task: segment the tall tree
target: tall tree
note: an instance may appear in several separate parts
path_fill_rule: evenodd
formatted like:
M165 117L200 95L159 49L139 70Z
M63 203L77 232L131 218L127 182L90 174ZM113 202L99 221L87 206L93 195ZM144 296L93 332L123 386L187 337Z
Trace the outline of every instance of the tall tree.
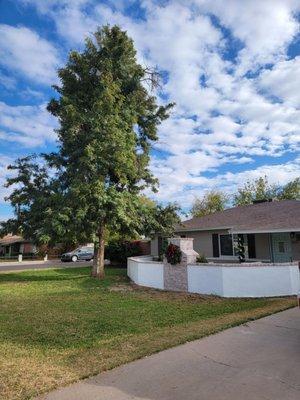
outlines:
M8 185L18 183L21 188L10 196L10 200L18 209L18 220L24 232L45 241L64 236L73 241L93 240L95 244L95 254L92 274L101 279L104 275L104 238L107 227L111 231L125 229L138 232L142 229L143 211L156 215L141 199L141 191L147 187L156 190L157 181L150 172L149 166L151 144L157 140L157 127L167 117L172 104L158 106L155 98L150 92L149 87L157 85L157 74L138 64L133 41L117 26L105 26L95 32L92 39L87 39L84 51L80 53L76 51L71 52L66 66L59 70L60 85L54 87L58 94L58 98L50 100L47 110L59 119L60 126L57 131L58 139L58 151L44 156L45 167L41 167L30 159L20 160L14 167L18 172L17 177L8 181ZM31 174L34 170L41 187L37 187ZM16 221L8 221L7 226L12 225ZM49 167L55 171L54 175L49 172Z
M205 194L202 198L196 198L192 206L191 213L193 217L201 217L205 215L211 214L218 211L223 211L229 198L221 191L219 190L211 190Z

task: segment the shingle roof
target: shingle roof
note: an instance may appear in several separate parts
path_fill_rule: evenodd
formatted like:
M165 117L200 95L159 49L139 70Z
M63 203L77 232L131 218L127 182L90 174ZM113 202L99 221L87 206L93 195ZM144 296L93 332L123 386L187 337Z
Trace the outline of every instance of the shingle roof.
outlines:
M300 231L300 201L294 200L285 200L279 201L267 202L235 207L226 210L202 217L195 217L182 223L182 225L176 228L176 232L194 230L230 229L234 232L243 231L248 231L252 232L259 231L277 230L288 231Z
M22 243L27 241L23 239L23 237L15 235L7 235L0 239L0 245L9 245L15 243Z

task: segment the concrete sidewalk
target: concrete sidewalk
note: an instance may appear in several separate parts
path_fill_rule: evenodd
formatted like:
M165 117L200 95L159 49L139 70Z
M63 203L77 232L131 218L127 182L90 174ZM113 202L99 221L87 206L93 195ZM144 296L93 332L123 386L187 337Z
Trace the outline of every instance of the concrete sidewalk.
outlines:
M49 400L207 400L300 400L300 310L295 308L237 327L227 330L215 335L170 349L120 367L41 397L38 399Z

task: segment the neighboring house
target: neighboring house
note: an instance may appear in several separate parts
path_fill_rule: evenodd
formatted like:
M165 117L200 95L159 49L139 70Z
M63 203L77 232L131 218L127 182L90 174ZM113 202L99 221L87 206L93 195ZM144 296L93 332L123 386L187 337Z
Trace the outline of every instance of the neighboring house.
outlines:
M189 237L194 238L194 249L199 253L204 254L209 261L229 261L238 260L237 249L238 240L244 243L246 261L287 262L300 260L300 201L294 200L282 200L284 201L260 202L245 206L240 206L202 217L196 217L183 222L181 226L176 226L176 235L182 237ZM152 242L152 255L159 255L162 244L162 239L158 237Z
M36 248L34 244L29 240L25 240L23 237L16 235L9 234L0 239L0 257L11 257L16 256L19 254L32 254L36 252Z

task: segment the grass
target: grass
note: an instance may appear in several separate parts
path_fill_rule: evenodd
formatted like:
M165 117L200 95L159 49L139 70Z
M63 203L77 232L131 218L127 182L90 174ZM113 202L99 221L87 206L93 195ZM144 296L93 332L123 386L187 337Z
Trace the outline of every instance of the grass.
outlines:
M126 269L107 269L106 278L101 282L89 277L90 268L70 268L42 270L0 274L0 398L8 400L17 399L29 399L39 394L166 348L211 334L226 328L297 305L295 298L254 299L221 299L216 297L192 295L137 288L131 285L126 277Z

